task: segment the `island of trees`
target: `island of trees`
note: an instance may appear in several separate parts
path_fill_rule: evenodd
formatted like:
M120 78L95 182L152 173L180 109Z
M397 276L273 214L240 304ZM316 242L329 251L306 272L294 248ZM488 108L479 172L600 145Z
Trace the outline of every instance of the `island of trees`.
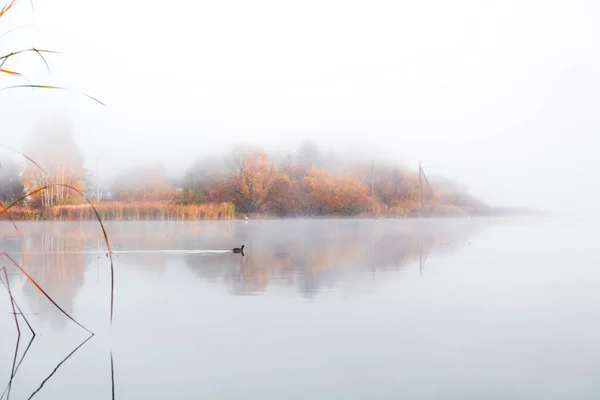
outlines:
M22 151L44 169L31 162L18 163L4 153L0 173L0 200L5 206L38 187L55 184L65 184L77 188L91 200L104 219L133 219L191 220L206 219L319 217L380 217L457 216L489 213L490 208L468 194L465 187L449 179L426 175L420 170L407 168L400 165L341 160L325 153L311 142L303 142L295 150L271 156L258 147L238 147L221 157L213 156L198 159L181 178L175 181L167 177L166 169L160 164L141 166L123 171L115 177L110 185L96 186L94 173L85 169L83 155L74 142L69 120L63 117L43 120L32 131ZM10 215L15 219L94 219L91 208L79 194L59 185L30 196L11 209Z

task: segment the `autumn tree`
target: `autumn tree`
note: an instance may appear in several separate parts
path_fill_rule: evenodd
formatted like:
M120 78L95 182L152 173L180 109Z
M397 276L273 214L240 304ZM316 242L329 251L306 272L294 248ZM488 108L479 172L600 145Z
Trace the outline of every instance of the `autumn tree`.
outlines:
M367 186L362 183L358 179L350 177L333 177L329 171L317 169L313 167L308 170L306 175L302 181L302 191L306 198L305 205L305 210L310 214L324 215L330 213L340 213L346 215L351 215L359 213L367 209L369 200Z
M12 158L2 157L0 164L0 201L5 204L15 201L25 193L25 189L22 180L22 170Z
M275 201L283 188L288 184L288 176L279 174L276 167L269 162L267 154L263 151L256 149L245 150L237 148L225 160L229 173L220 186L220 191L227 201L232 201L239 211L247 213L263 211L267 209L269 204Z
M274 191L270 199L267 204L267 210L280 216L284 216L297 211L301 205L298 193L298 187L297 182L284 173L280 173L277 178Z
M43 172L32 163L28 163L23 174L24 186L30 191L43 186L61 184L72 186L81 191L85 189L83 181L83 156L73 138L73 124L67 116L61 113L56 113L36 123L31 132L23 151L43 168ZM63 204L77 204L82 202L81 196L75 192L65 187L53 186L33 196L33 202L45 207Z
M171 200L175 194L175 190L172 185L168 182L166 168L161 163L156 163L143 166L138 166L124 171L119 174L112 186L112 195L113 199L123 201L162 201Z

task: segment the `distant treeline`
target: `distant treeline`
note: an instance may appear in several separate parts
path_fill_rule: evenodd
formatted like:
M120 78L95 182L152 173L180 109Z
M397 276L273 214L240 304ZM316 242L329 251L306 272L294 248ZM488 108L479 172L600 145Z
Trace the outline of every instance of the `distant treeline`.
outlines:
M424 215L455 215L470 214L488 209L486 205L466 194L466 189L452 181L432 176L420 187L419 172L398 165L380 164L373 166L368 163L345 161L326 154L310 142L302 143L296 151L270 157L263 149L249 147L237 148L225 156L199 159L176 183L168 179L165 167L159 164L142 166L121 172L109 186L97 187L93 174L83 168L83 157L72 140L69 126L53 119L52 124L38 125L24 153L39 164L25 163L23 168L3 157L3 167L0 171L0 200L6 204L39 187L56 184L67 184L78 189L95 203L100 196L99 211L104 219L230 219L242 215L255 217L357 216L406 217ZM12 213L14 219L92 219L91 209L76 192L63 187L52 187L26 199ZM59 131L59 135L46 134L51 127Z

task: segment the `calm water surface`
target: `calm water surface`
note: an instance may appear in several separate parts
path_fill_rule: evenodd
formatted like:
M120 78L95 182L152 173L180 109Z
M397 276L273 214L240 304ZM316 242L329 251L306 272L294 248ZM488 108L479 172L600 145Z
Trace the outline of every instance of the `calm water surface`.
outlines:
M111 222L106 225L115 254L115 315L110 328L110 267L97 223L20 223L22 242L7 221L0 223L0 250L11 254L64 310L96 335L77 348L89 335L55 308L4 256L0 260L0 267L6 266L13 297L36 333L34 340L24 320L19 317L21 336L18 340L9 294L0 284L0 396L11 380L13 367L19 366L10 386L10 399L112 399L111 353L114 361L114 390L116 399L468 399L600 399L600 254L597 249L598 221L562 219L453 219L445 220L402 220L176 222ZM245 256L222 251L246 244Z

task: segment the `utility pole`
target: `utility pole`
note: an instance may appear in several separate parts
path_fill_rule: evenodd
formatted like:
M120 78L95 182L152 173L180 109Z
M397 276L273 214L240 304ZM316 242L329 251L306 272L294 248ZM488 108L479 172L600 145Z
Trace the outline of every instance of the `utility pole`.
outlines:
M375 195L374 194L374 169L375 167L374 160L372 160L371 171L371 196Z
M422 172L421 161L419 161L419 197L420 207L423 208L423 200L422 181Z
M99 158L97 155L96 177L96 184L97 200L98 204L100 201L99 182Z

